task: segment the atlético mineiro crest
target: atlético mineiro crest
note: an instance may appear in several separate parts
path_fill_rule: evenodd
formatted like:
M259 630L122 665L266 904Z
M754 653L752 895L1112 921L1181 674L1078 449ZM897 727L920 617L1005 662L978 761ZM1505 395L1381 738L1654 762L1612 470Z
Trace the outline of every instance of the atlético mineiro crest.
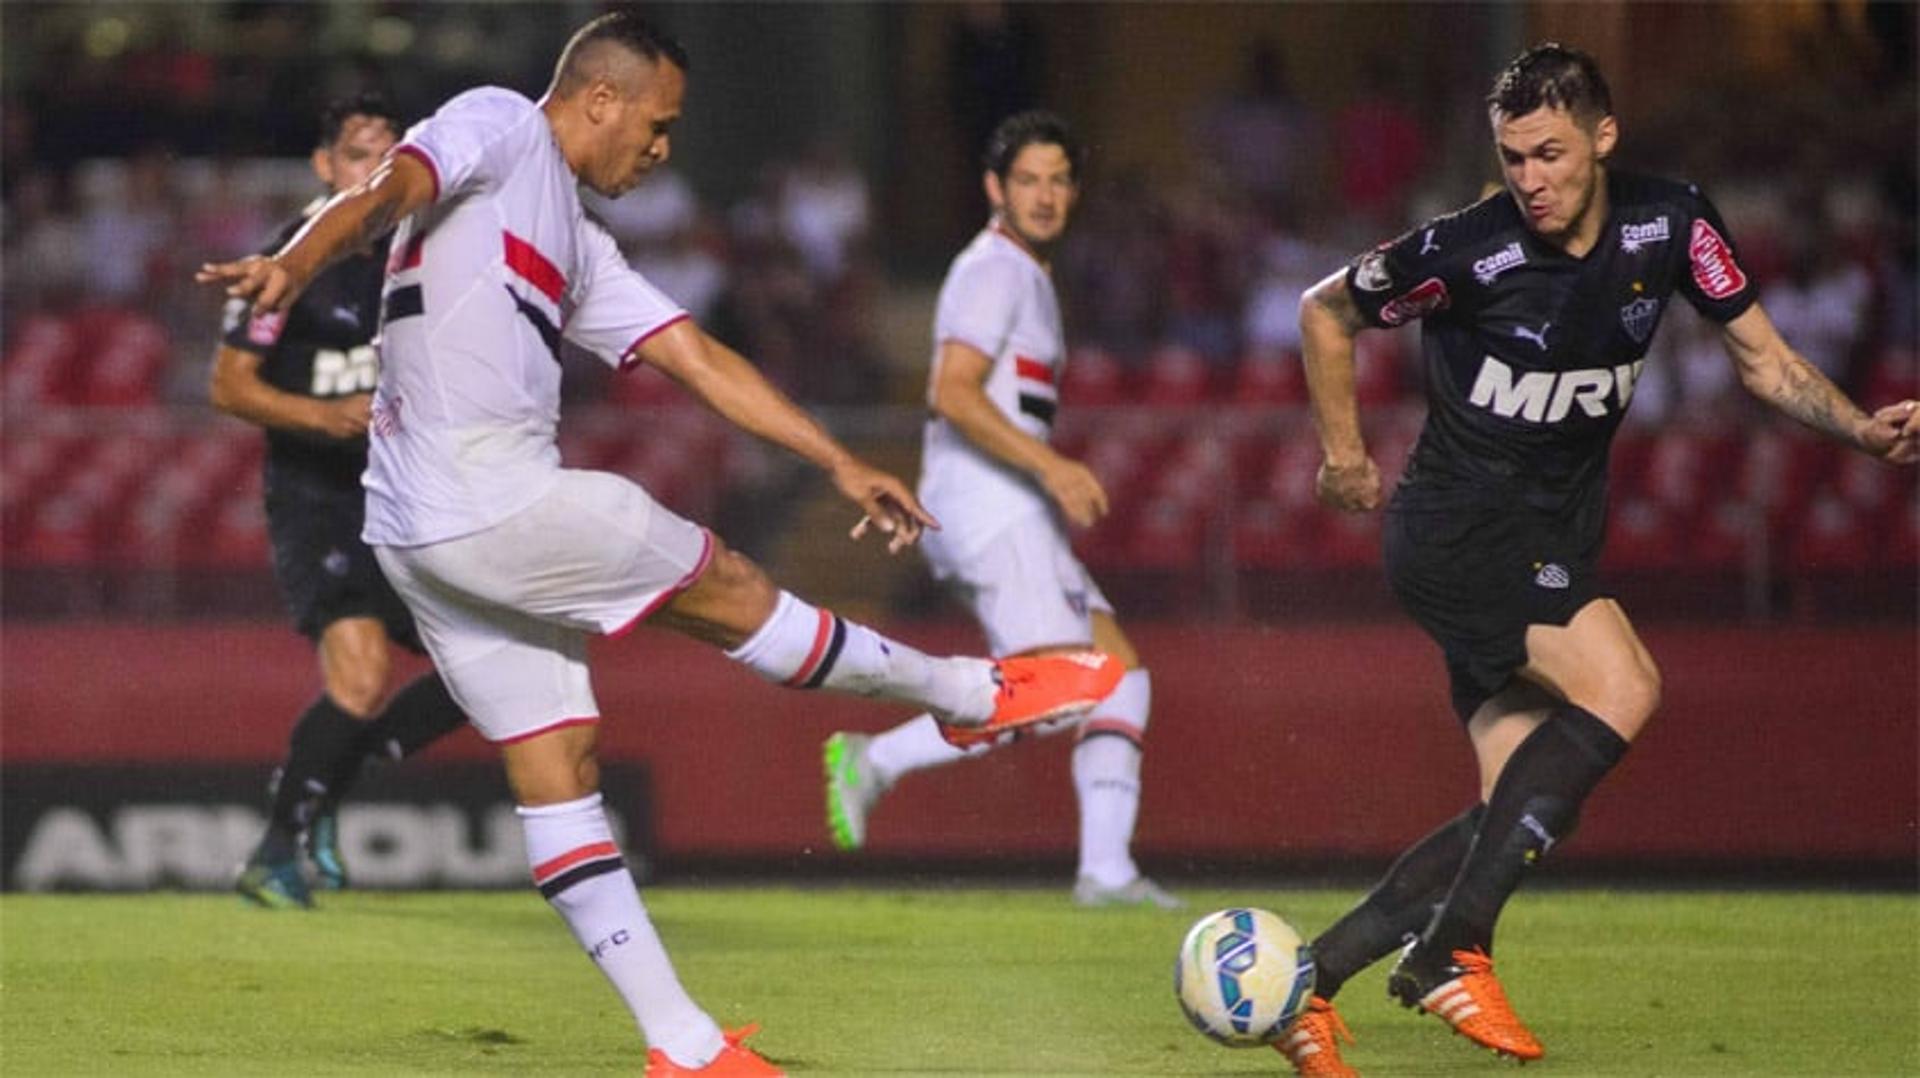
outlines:
M1642 297L1620 308L1621 324L1629 336L1638 344L1645 344L1657 323L1662 304L1661 300L1651 297Z

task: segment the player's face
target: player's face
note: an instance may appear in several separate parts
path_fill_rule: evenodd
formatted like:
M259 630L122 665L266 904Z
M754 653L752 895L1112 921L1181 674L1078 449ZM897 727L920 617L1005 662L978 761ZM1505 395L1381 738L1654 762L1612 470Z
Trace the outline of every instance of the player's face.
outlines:
M1603 161L1618 137L1613 117L1604 117L1591 127L1583 125L1566 109L1544 107L1518 117L1496 116L1494 132L1505 184L1529 228L1542 237L1555 238L1578 235L1589 222L1588 218L1604 176Z
M1003 179L990 171L985 179L988 196L1003 225L1030 247L1043 251L1057 242L1066 228L1078 191L1069 157L1060 145L1051 143L1031 143L1019 149Z
M355 114L345 120L339 135L331 145L314 150L312 162L316 174L334 192L347 189L364 181L397 141L396 133L385 118Z
M671 153L670 130L681 113L686 83L684 72L676 65L665 59L658 62L642 62L633 92L616 98L608 108L602 154L596 167L582 177L595 191L608 197L617 197L636 187L652 168L667 161Z

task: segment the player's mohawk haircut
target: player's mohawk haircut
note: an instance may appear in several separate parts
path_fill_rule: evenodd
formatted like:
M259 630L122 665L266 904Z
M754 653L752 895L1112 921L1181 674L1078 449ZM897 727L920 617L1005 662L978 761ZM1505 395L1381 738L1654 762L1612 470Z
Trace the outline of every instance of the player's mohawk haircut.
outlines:
M1594 59L1584 52L1551 42L1532 47L1515 58L1497 77L1486 102L1496 122L1500 117L1520 117L1543 107L1564 109L1588 125L1612 113L1610 90Z
M684 45L637 12L630 10L616 10L600 16L582 26L569 40L556 63L553 86L562 94L572 93L592 76L582 62L592 51L591 47L600 42L618 43L632 53L656 64L664 57L685 72L690 72L690 60Z
M983 166L1004 180L1014 160L1025 146L1033 144L1051 144L1060 146L1065 154L1077 181L1085 158L1085 147L1066 120L1053 112L1042 110L1029 110L1008 117L998 125L988 139L983 155Z

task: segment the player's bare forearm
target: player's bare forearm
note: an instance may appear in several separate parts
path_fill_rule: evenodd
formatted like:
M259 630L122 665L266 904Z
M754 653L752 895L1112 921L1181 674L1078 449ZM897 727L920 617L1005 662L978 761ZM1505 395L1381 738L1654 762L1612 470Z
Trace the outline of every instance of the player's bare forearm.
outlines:
M978 384L958 380L941 383L933 409L972 443L990 456L1026 474L1037 476L1059 455L1047 443L1015 426L992 402Z
M1738 370L1743 385L1751 394L1785 415L1821 433L1871 452L1881 448L1866 441L1871 419L1814 366L1788 345L1757 303L1724 327L1723 344Z
M1327 277L1303 294L1299 307L1303 363L1312 411L1326 460L1337 465L1350 465L1365 457L1366 452L1360 426L1355 379L1354 340L1364 324L1347 291L1343 270Z
M286 392L269 384L258 376L259 356L223 344L218 351L209 385L209 401L217 410L258 426L326 439L352 438L364 433L364 421L353 418L360 409L345 408L336 403Z
M432 195L432 180L421 163L409 154L393 154L383 161L365 181L334 196L273 256L302 282L308 280L337 259L353 251L365 249L392 229L400 220L428 203Z
M650 339L641 351L641 357L677 381L689 392L735 426L790 451L829 472L842 465L853 455L810 416L768 380L749 360L685 320Z

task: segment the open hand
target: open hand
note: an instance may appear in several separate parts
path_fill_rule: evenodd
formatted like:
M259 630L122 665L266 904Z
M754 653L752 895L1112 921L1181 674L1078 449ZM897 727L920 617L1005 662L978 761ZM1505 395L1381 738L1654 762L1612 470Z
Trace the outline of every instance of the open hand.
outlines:
M858 541L871 527L888 536L888 553L895 554L916 542L924 528L939 528L938 522L899 479L854 458L849 458L832 472L833 481L841 493L861 507L863 515L850 531L850 537Z
M1070 523L1077 527L1090 527L1106 516L1110 508L1108 497L1096 474L1078 461L1060 457L1040 471L1039 480Z
M254 255L234 261L203 264L195 274L195 281L201 283L224 283L227 295L247 300L252 304L252 314L259 315L285 310L299 293L304 283L295 280L293 274L276 259L260 255Z

